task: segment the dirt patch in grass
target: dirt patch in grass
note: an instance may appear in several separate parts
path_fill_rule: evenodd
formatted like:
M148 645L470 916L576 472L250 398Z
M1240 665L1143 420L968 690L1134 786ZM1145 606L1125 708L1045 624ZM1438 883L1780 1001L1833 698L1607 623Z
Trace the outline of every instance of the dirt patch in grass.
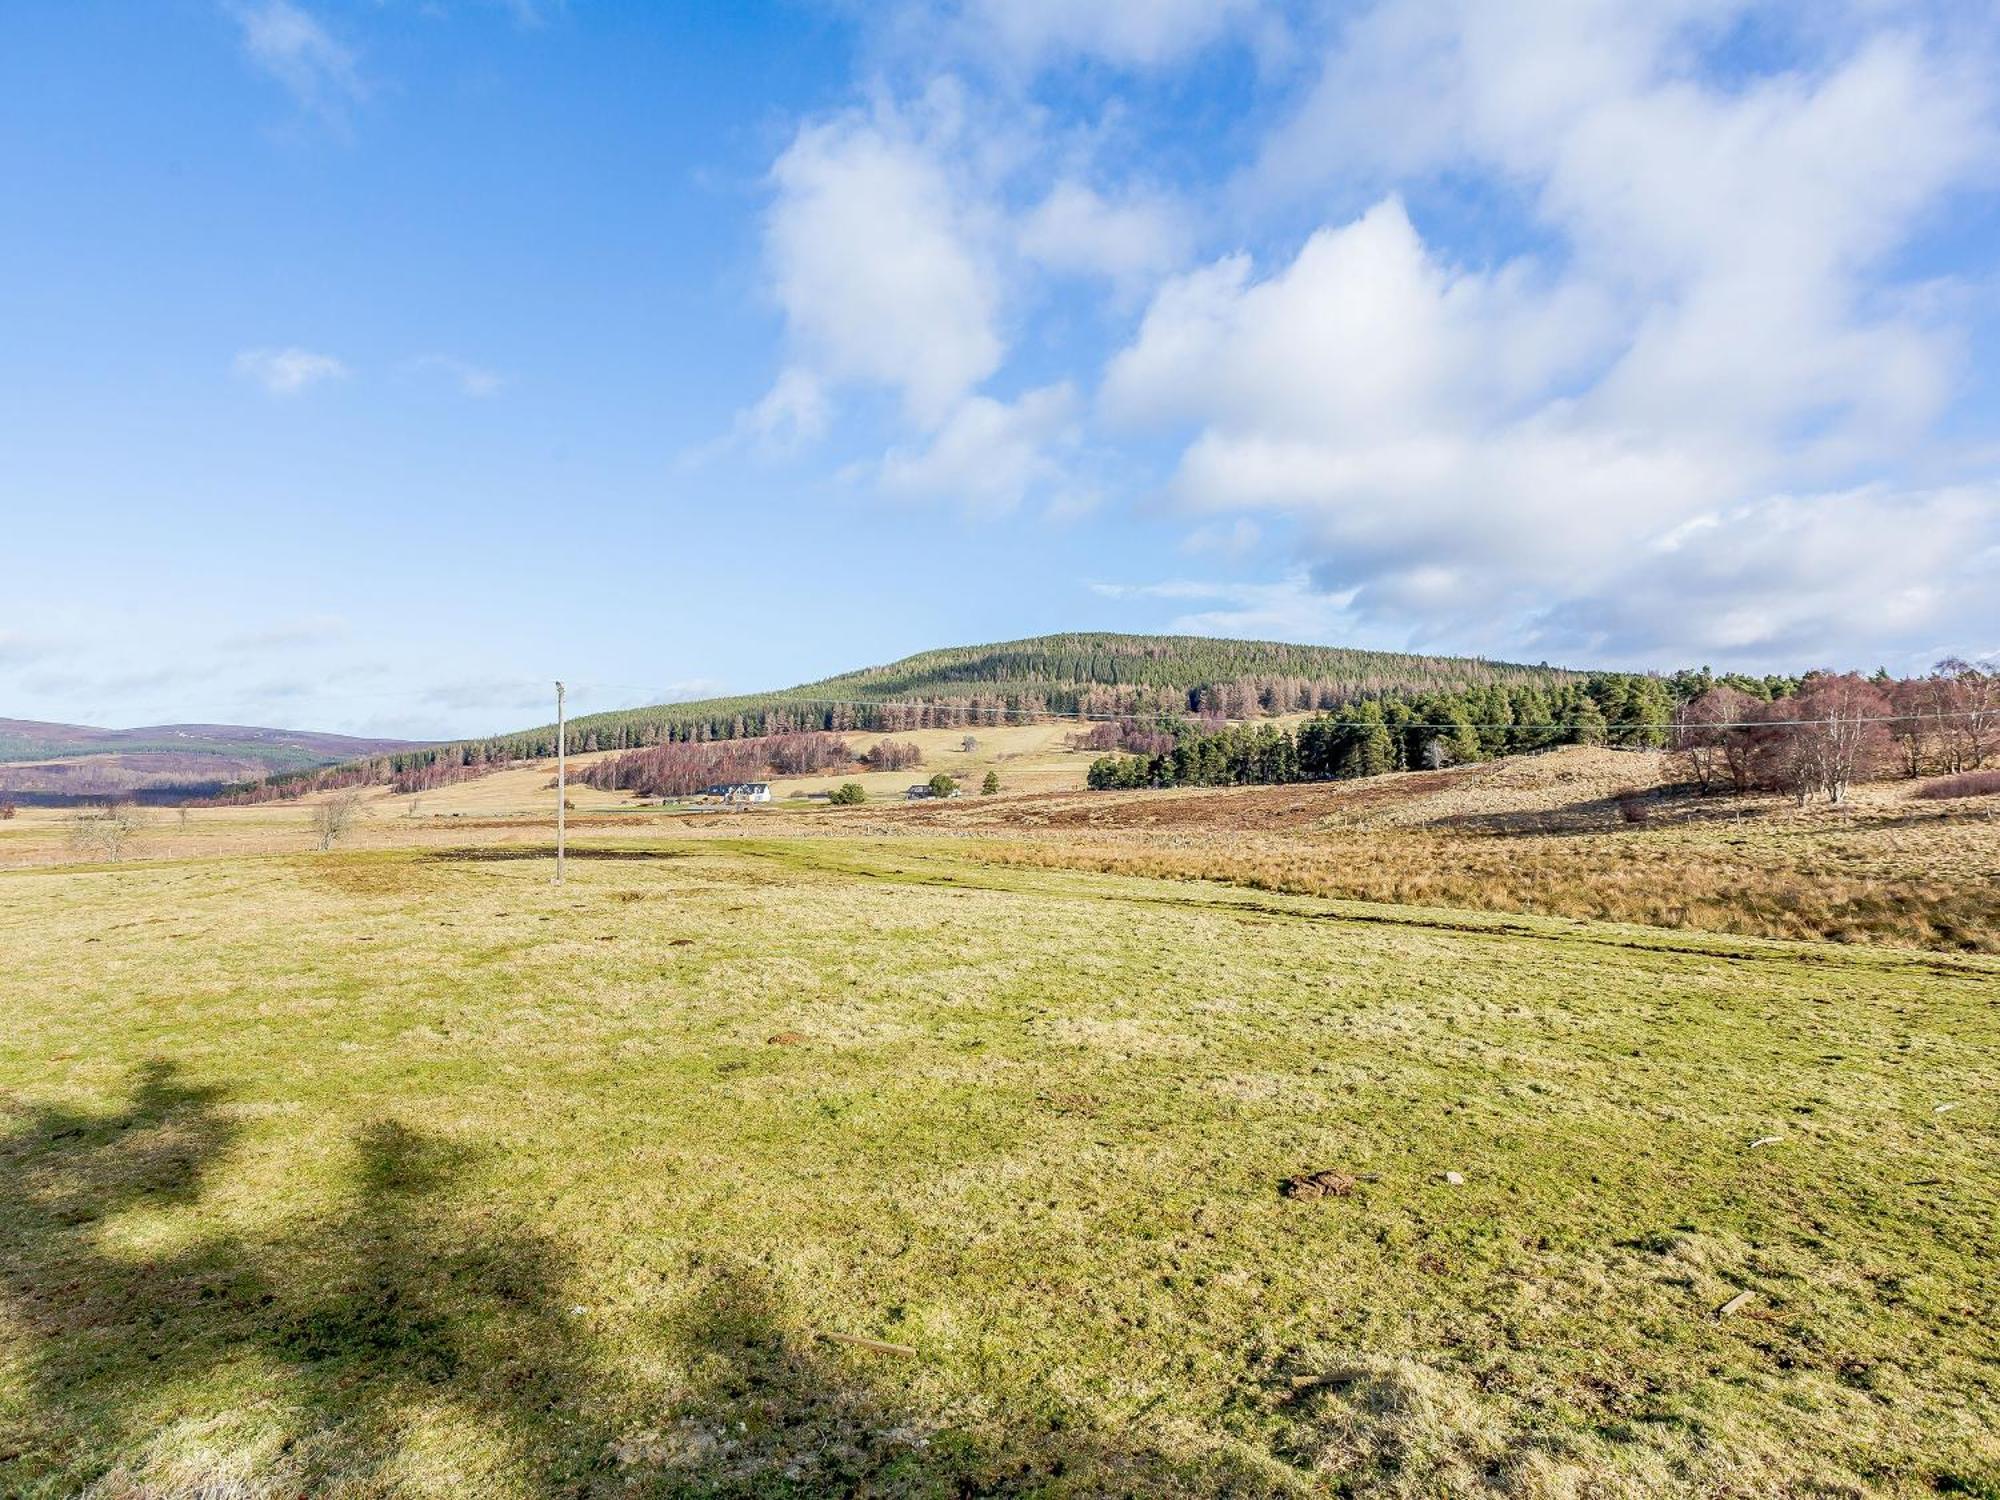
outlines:
M424 883L424 872L409 854L399 851L394 853L344 854L305 857L294 862L294 867L315 884L326 886L347 896L392 896L407 892Z
M1313 1200L1328 1197L1346 1197L1354 1191L1358 1181L1354 1176L1329 1169L1285 1178L1279 1184L1280 1195L1290 1199Z

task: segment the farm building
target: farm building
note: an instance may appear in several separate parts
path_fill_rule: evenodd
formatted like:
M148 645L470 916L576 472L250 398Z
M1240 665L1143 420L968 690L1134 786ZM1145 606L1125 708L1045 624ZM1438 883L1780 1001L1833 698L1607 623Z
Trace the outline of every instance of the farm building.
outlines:
M768 802L772 800L770 783L739 783L735 784L720 784L704 788L702 795L733 802Z

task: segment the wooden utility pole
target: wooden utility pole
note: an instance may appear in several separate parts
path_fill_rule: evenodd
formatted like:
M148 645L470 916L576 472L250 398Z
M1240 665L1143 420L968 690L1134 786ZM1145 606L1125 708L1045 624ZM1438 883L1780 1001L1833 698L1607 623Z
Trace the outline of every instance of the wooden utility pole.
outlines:
M564 684L559 680L555 682L558 742L558 752L556 842L556 864L554 884L561 885L564 879L566 819L566 766Z

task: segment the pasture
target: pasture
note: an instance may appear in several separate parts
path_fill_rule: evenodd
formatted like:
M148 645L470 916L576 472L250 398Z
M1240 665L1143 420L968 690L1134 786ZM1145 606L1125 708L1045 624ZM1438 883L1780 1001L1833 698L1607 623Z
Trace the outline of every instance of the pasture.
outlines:
M2000 1481L1995 1009L2000 963L1974 954L1781 942L1529 915L1336 901L1229 885L1028 866L966 831L916 822L885 838L866 807L812 837L743 837L808 815L746 816L707 830L587 827L560 889L533 828L410 837L381 817L358 850L300 854L265 809L204 816L150 860L1 871L0 1493L38 1497L816 1494L1989 1495ZM1344 1195L1285 1198L1281 1180L1326 1170L1354 1179Z

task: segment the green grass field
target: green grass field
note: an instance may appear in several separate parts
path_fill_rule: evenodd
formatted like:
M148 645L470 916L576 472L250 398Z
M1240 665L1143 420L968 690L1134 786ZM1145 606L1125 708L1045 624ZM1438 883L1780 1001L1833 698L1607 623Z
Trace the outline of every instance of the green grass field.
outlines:
M1329 902L1214 886L985 865L963 841L630 842L581 854L562 889L522 847L247 857L0 873L0 1495L31 1497L1112 1494L1679 1496L2000 1495L1998 964L1993 959L1790 944L1599 924ZM1286 1200L1280 1178L1331 1167L1362 1179L1349 1197Z

